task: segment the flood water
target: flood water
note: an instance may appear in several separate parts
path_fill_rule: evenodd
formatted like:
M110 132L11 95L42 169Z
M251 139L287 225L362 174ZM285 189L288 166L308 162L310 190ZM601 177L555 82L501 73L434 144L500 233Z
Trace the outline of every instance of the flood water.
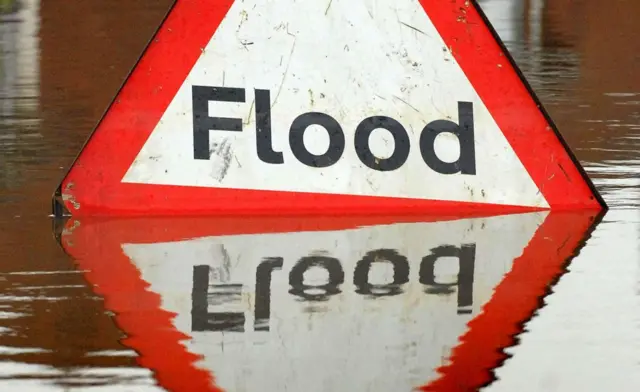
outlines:
M50 217L52 193L170 6L171 0L109 1L75 0L73 6L35 0L0 2L0 390L245 391L406 391L422 386L424 390L551 391L635 391L640 389L640 44L637 38L640 1L558 0L479 0L483 8L558 127L611 209L602 218L586 214L538 213L499 217L445 217L418 222L382 217L360 222L347 219L213 219L98 220L76 225L73 219L55 227Z

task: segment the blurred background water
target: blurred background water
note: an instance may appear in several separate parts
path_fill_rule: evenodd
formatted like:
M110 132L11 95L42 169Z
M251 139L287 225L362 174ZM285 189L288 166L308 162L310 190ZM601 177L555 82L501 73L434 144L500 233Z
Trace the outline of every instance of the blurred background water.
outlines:
M0 389L9 391L27 387L31 390L74 390L92 387L102 390L137 390L158 389L153 372L139 365L136 353L121 342L125 335L77 264L61 250L51 234L50 196L171 4L170 0L103 1L75 0L71 6L61 1L3 0L0 4ZM495 370L496 381L487 386L488 390L601 390L634 391L640 387L640 196L640 42L637 38L640 3L636 0L478 0L557 125L611 208L586 244L521 333L516 345L505 350L512 356Z

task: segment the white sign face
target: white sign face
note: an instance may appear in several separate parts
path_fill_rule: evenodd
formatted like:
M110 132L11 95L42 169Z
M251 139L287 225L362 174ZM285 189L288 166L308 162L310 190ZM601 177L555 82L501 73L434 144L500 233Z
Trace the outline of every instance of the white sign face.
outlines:
M148 290L160 295L162 309L177 314L173 321L176 329L192 338L183 342L188 351L204 357L195 365L211 372L217 385L227 391L409 391L436 378L436 368L447 363L450 350L459 344L458 338L467 330L467 323L481 312L496 287L528 244L548 214L547 212L429 223L406 223L363 227L338 231L216 236L161 243L122 245L123 251L150 285Z
M501 204L549 208L547 202L417 0L382 0L284 1L247 0L235 1L122 180L129 183L378 196Z

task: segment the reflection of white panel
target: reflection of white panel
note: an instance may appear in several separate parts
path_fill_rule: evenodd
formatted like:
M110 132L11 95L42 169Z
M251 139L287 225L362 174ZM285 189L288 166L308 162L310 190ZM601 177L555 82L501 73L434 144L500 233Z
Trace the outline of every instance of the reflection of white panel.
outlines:
M16 15L20 20L18 31L18 45L20 49L18 52L18 81L21 92L21 96L37 98L39 95L39 56L40 0L21 0L22 7ZM33 105L37 105L38 99L33 99Z
M478 0L481 8L519 66L527 75L528 81L535 89L539 81L539 75L542 71L541 66L542 61L541 55L550 56L549 52L541 53L543 21L543 15L545 0Z
M40 21L39 16L40 0L22 0L9 2L0 14L0 114L7 116L15 115L16 105L15 98L29 98L19 101L21 108L36 109L38 104L39 88L39 40L38 36Z
M508 47L513 43L518 43L521 39L523 26L522 23L525 11L525 0L479 0L479 4L483 12L487 17L495 30Z
M380 225L341 231L309 232L209 237L169 243L123 245L124 251L140 271L144 280L150 283L150 290L161 295L163 308L178 315L173 321L177 329L194 338L184 343L191 352L205 356L199 365L212 371L218 385L231 392L264 390L271 391L407 391L434 378L436 368L444 363L466 327L466 323L480 312L483 305L491 298L494 288L511 268L513 259L520 256L547 213L528 214L447 222ZM408 259L409 279L399 295L374 298L356 293L354 270L365 254L376 249L394 250ZM214 294L209 297L208 312L240 312L245 315L244 332L192 332L192 292L194 285L194 266L208 266L209 294L221 291L220 284L241 284L241 294L225 304L215 303L226 297ZM344 283L338 286L341 292L321 302L304 301L290 293L289 274L300 259L310 255L337 258L344 274ZM468 284L454 286L449 294L428 294L420 281L421 260L435 249L443 246L460 247L464 245L475 246L475 256L460 263L456 258L444 257L436 261L434 271L438 283L452 283L465 280L456 275L474 273ZM256 297L256 270L266 258L282 258L282 267L272 271L269 331L256 331L254 327L254 307L263 297ZM384 284L393 281L393 270L383 263L374 263L369 275L370 283ZM327 284L327 273L319 267L305 273L305 284ZM458 291L471 293L472 305L459 308ZM471 309L471 314L458 312Z

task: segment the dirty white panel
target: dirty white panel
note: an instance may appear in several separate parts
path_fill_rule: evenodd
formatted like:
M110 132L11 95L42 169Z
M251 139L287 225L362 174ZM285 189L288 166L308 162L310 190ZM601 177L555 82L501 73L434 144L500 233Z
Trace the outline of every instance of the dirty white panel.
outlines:
M494 288L511 268L514 258L519 257L547 213L528 214L433 223L392 224L337 231L223 236L202 238L168 243L123 245L123 250L141 272L141 276L162 299L162 308L176 314L174 327L193 338L183 342L189 351L204 357L197 365L212 372L218 385L229 391L409 391L436 378L435 368L445 363L459 336L465 332L467 322L480 313L483 305L491 298ZM395 295L375 295L358 292L366 288L361 270L368 253L375 260L368 275L369 283L380 286L371 291L379 294L388 293L395 287ZM306 261L311 261L301 284L317 287L306 289L307 299L289 291L301 285L295 274ZM235 312L235 326L230 320L223 312ZM395 270L387 259L399 259ZM313 264L324 259L325 267ZM394 279L404 283L393 286Z
M401 197L548 207L546 200L532 180L417 0L381 0L285 1L248 0L235 2L124 178L123 182L246 189L274 190ZM425 125L435 120L448 120L458 123L458 102L472 102L476 174L441 174L426 165L420 151L420 135ZM411 144L405 164L396 170L383 172L370 169L359 160L354 145L355 130L360 122L371 116L388 116L399 122L407 132ZM297 160L290 147L289 130L294 118L306 112L320 112L331 116L340 124L345 140L344 152L335 164L321 168L307 166ZM210 159L194 159L192 85L240 88L245 90L245 103L209 101L208 116L242 119L242 132L211 130L209 144ZM258 158L256 143L256 102L254 89L269 90L273 150L282 153L283 164L265 163ZM455 162L461 155L458 140L453 134L443 133L434 142L435 155L444 162ZM313 125L305 132L304 145L309 152L318 155L329 149L329 136L321 126ZM370 138L371 151L379 159L389 158L396 147L389 131L375 129Z

